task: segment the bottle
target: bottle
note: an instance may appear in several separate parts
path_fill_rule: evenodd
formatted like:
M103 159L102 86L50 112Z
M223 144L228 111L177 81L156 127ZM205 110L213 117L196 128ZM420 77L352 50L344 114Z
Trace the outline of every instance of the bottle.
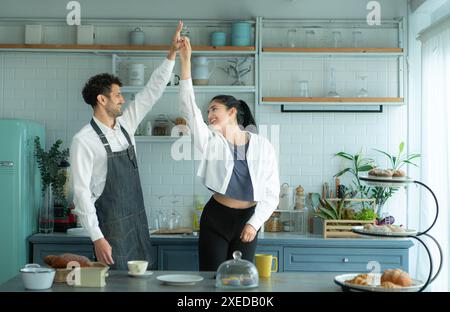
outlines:
M200 196L196 196L195 206L193 216L193 231L198 232L200 229L200 223L201 215L203 211L204 205L204 201L202 197Z

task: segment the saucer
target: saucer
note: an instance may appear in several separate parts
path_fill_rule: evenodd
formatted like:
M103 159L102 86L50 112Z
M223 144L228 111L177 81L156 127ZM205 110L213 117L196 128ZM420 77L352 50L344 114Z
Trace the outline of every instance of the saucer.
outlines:
M131 273L129 270L128 275L130 276L140 278L145 278L150 276L154 273L151 271L147 271L143 274L137 274Z

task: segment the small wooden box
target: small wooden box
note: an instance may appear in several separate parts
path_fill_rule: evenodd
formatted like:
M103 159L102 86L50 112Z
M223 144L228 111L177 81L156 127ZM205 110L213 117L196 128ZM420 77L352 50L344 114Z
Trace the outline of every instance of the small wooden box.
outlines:
M370 221L362 220L323 220L323 236L326 240L326 238L357 238L362 236L352 232L352 226L363 226L366 224L374 224L374 220L368 220Z

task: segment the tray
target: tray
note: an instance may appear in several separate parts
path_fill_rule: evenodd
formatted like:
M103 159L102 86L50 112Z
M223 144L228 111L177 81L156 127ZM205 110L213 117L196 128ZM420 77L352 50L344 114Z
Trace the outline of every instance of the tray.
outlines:
M342 287L344 291L347 290L373 292L418 292L425 284L421 281L413 279L413 284L412 286L397 288L385 288L378 285L372 285L370 286L358 285L344 282L354 278L360 274L366 274L364 273L353 273L349 274L344 274L335 276L334 281L336 284ZM380 273L370 273L374 275L375 279L380 279L382 274Z
M409 184L414 182L415 181L406 176L404 177L386 177L376 176L362 175L358 177L360 180L365 182L368 185L375 186L396 187L405 186L403 185Z
M161 229L154 232L151 233L153 234L191 234L193 233L193 229L192 228L184 227L179 227L181 228L169 229Z
M403 232L379 232L366 230L361 226L355 226L351 228L353 232L359 234L372 236L376 236L397 237L403 237L414 236L418 234L418 230L409 229L405 229L405 231Z

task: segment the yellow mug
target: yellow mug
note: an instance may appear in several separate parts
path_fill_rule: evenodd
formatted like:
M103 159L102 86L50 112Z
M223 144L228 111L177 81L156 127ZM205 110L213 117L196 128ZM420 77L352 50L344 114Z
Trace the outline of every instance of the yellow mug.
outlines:
M255 257L255 264L258 271L259 276L265 278L266 278L271 276L271 272L277 272L278 270L278 261L277 257L270 254L256 254ZM276 268L272 269L273 265L273 260L275 260L275 267Z

